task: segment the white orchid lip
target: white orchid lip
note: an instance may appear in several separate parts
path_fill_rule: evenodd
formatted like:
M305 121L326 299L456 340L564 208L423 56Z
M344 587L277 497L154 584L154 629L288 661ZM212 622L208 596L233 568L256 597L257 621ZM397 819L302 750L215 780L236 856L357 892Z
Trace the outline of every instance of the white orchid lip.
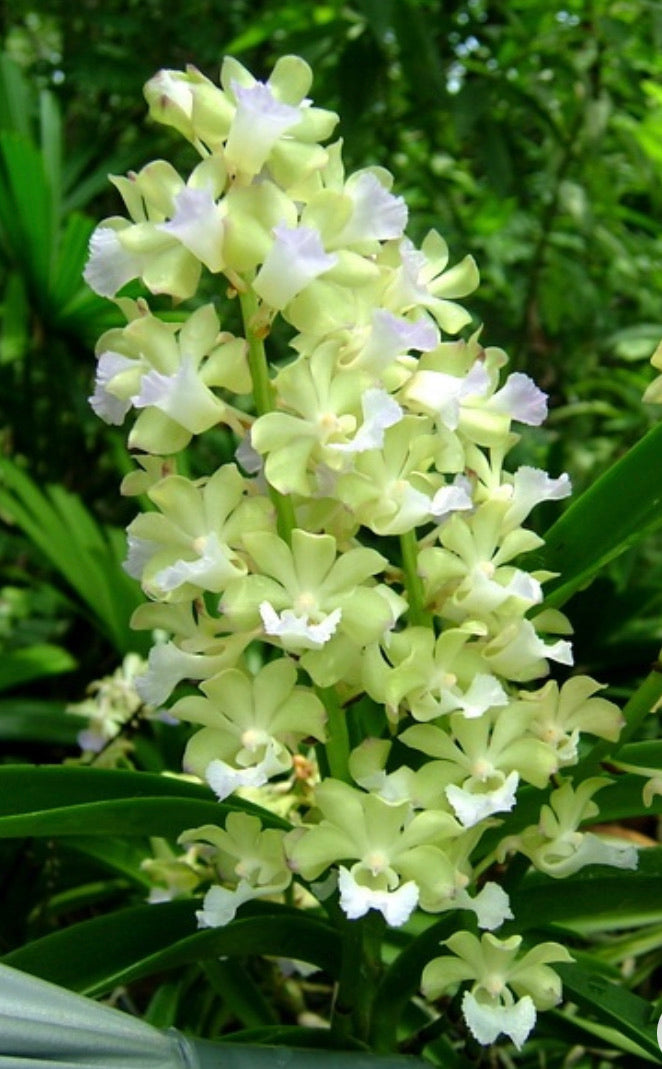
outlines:
M216 533L212 531L199 541L199 555L197 559L191 560L178 559L172 564L160 570L154 577L151 585L164 592L173 591L188 583L219 593L229 580L243 573L239 558L226 546L220 542Z
M520 372L516 372L508 376L503 387L489 399L487 407L493 411L497 411L508 416L513 420L533 426L539 426L547 418L547 395L539 389L530 377Z
M199 927L223 927L233 920L240 906L256 897L255 889L247 881L242 879L234 890L215 885L208 890L203 901L203 908L195 913Z
M131 406L131 398L123 398L114 393L110 387L115 379L125 373L139 370L140 366L138 362L122 354L110 350L101 353L98 360L94 392L88 399L90 405L96 415L111 425L121 425Z
M334 635L342 617L342 611L339 606L316 623L310 623L310 617L306 612L299 614L288 608L278 613L268 601L263 601L258 608L266 634L280 637L288 648L318 649L324 646Z
M535 1006L531 997L527 995L509 1005L503 1004L496 1001L480 1001L470 992L465 992L462 1002L462 1011L471 1033L478 1042L484 1045L494 1043L500 1034L505 1034L512 1040L517 1049L520 1049L535 1025L536 1017Z
M409 881L392 890L380 889L373 889L357 882L352 872L341 865L339 869L338 884L340 892L340 905L349 920L358 919L373 909L381 912L389 927L399 927L407 921L418 904L419 890L414 881Z
M236 111L225 147L225 154L228 164L239 172L252 176L258 174L278 139L301 120L300 108L285 104L277 100L269 86L258 82L251 86L243 87L233 80L232 90L236 99Z
M142 261L140 257L126 250L120 241L117 230L111 226L99 225L90 238L90 255L83 273L84 280L94 292L101 296L112 297L128 282L137 277L141 271Z
M488 674L478 673L473 678L470 685L464 693L453 694L458 707L467 719L477 719L490 709L506 707L509 702L508 696L502 686L495 677Z
M455 896L455 904L457 908L473 911L476 916L478 927L482 929L491 931L499 928L505 920L510 920L514 919L507 893L496 883L488 880L479 893L471 897L465 889L460 889Z
M372 172L362 172L352 185L350 195L353 201L353 211L348 221L334 240L334 247L351 244L363 241L396 239L401 237L407 222L408 210L403 198L392 194L387 190Z
M476 361L464 377L433 370L423 370L416 373L407 387L407 396L417 402L426 410L435 413L448 430L456 430L459 426L461 405L465 399L485 397L490 385L490 380L482 362Z
M536 505L547 500L562 500L571 494L572 490L570 479L566 472L557 478L551 478L546 471L528 466L521 466L515 473L513 477L511 504L504 518L504 525L511 527L519 526L526 518Z
M455 512L472 510L474 505L467 480L457 480L452 484L442 487L433 496L430 508L430 512L435 522L440 523Z
M266 257L253 283L254 290L271 308L282 309L313 280L336 265L338 256L325 252L319 232L311 227L302 226L291 228L283 224L274 227L273 232L275 240Z
M223 253L224 221L220 207L216 203L210 190L185 187L175 196L175 213L170 221L156 225L156 229L172 235L176 238L211 271L218 272L223 268Z
M439 333L435 324L426 317L414 320L410 320L402 316L398 316L386 309L378 308L373 313L370 331L364 344L356 356L347 362L369 369L377 374L385 369L399 356L410 351L426 352L435 348L439 341Z
M379 449L383 447L385 430L398 423L402 419L404 414L400 405L383 389L378 386L367 390L363 393L362 400L363 422L352 440L346 443L329 443L328 448L337 452L352 453L360 453L372 449Z
M269 740L263 759L255 764L243 768L235 767L217 758L210 762L205 771L205 779L220 801L230 796L236 789L244 787L260 787L267 783L271 777L284 771L283 762L276 756L274 740Z
M190 357L184 355L179 368L170 376L153 369L143 376L139 392L131 398L134 408L156 407L193 434L197 434L209 429L221 420L225 406L201 380L194 362Z
M512 771L497 788L486 791L475 791L452 784L444 788L447 798L454 811L457 818L465 828L473 827L487 817L498 812L510 811L515 805L517 788L519 781L518 772Z

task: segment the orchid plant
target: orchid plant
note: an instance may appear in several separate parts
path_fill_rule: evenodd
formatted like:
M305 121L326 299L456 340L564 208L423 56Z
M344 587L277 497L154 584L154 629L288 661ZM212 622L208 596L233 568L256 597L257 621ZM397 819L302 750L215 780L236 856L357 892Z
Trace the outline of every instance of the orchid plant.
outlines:
M164 159L114 181L127 213L102 221L92 236L86 280L96 293L114 300L126 322L101 336L92 408L109 425L133 416L128 442L138 464L122 485L126 495L146 495L152 506L129 524L126 570L140 581L149 600L134 613L133 626L162 633L136 686L144 704L167 712L192 726L183 771L204 781L219 800L219 821L183 832L183 853L151 864L164 896L205 892L196 917L201 928L226 927L253 900L281 901L307 915L326 914L343 946L340 976L328 1020L339 1036L386 1051L393 1042L374 1000L396 929L433 938L417 973L426 1019L485 1046L508 1038L519 1049L535 1027L536 1015L560 1003L563 985L555 966L573 960L562 943L523 940L509 890L528 868L558 879L594 864L635 869L637 848L616 834L585 829L607 776L574 776L588 740L617 740L624 719L590 676L574 674L569 620L542 602L550 571L526 565L543 540L526 525L536 505L570 495L569 476L507 463L523 427L539 427L547 415L547 397L525 373L507 373L507 355L482 340L462 302L479 283L471 256L450 267L448 246L434 230L417 247L406 234L408 208L381 166L345 173L341 141L330 142L338 117L309 101L312 72L303 60L287 55L261 83L233 58L224 59L219 87L195 69L161 71L145 86L151 117L185 137L201 158L186 180ZM177 462L190 440L221 425L236 438L234 460L191 480ZM288 359L270 363L266 349L276 319L289 336ZM167 322L150 309L150 294L191 309ZM538 791L537 809L512 822L529 788ZM224 328L232 303L242 311L239 335ZM126 297L124 286L137 280L146 296ZM212 281L217 293L207 304L197 294Z

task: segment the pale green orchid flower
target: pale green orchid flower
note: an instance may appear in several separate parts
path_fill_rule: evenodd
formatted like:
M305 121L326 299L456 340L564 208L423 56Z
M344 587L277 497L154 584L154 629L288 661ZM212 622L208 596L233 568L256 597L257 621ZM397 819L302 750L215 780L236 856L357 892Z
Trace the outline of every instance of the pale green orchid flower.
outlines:
M591 778L580 783L576 789L568 779L551 794L549 804L542 807L538 824L527 828L518 835L505 838L499 846L499 857L505 857L508 852L516 850L528 857L536 868L555 878L571 875L587 865L600 864L625 869L635 869L638 863L636 847L630 842L611 835L579 830L582 823L598 816L599 808L592 799L595 793L609 784L609 780L602 778Z
M234 668L225 670L203 682L200 687L205 697L191 696L183 698L170 709L171 715L201 725L202 729L189 740L183 760L184 768L208 782L221 801L238 788L261 786L274 776L289 771L300 741L309 737L320 741L324 740L326 714L320 699L310 690L297 684L297 672L294 663L285 657L265 665L253 679L247 673Z
M199 927L220 927L229 923L243 903L256 899L277 897L291 884L292 874L287 864L283 850L284 832L273 828L263 829L258 818L242 812L232 812L227 817L224 829L212 824L183 832L178 841L183 844L209 844L203 854L213 867L222 883L213 885L206 893L202 909L196 912Z
M478 1042L486 1045L494 1042L501 1033L508 1035L519 1050L535 1025L536 1009L545 1010L554 1007L561 1000L561 981L549 964L557 962L569 962L573 960L567 950L558 943L542 943L520 957L521 936L515 935L505 940L500 940L488 932L479 939L468 932L458 932L444 942L453 955L439 957L428 963L423 972L422 987L426 998L435 999L447 990L453 990L462 982L473 981L471 988L465 991L462 1002L463 1013L469 1029Z
M391 804L373 794L363 792L337 780L326 779L316 791L316 801L322 815L321 823L291 832L285 844L292 868L308 880L314 880L330 866L340 862L353 862L350 869L341 865L339 880L341 906L351 920L373 909L379 910L391 926L400 926L408 919L420 898L420 888L416 882L403 877L405 866L424 845L440 845L460 832L459 826L450 814L428 810L413 815L407 802Z

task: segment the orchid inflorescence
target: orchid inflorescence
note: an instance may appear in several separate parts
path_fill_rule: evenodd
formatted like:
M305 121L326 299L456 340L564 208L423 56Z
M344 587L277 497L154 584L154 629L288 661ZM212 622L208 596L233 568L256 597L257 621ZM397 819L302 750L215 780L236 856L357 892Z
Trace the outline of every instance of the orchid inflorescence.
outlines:
M115 426L136 409L128 441L139 465L122 483L125 494L146 494L153 507L130 523L127 567L151 599L134 614L135 627L166 631L170 639L155 646L137 687L145 704L160 707L183 681L196 683L168 712L198 728L185 748L184 769L206 781L219 799L247 797L287 817L292 829L263 825L254 812L233 811L225 822L188 831L180 838L213 876L197 918L202 926L227 925L245 902L306 888L305 907L332 899L352 922L375 910L390 927L406 925L416 908L433 915L456 909L474 914L476 931L458 930L423 971L422 991L430 1000L468 983L461 1003L467 1026L481 1044L505 1033L520 1047L537 1014L560 1001L560 980L549 964L571 960L567 950L555 942L520 951L521 936L491 934L513 917L508 896L489 871L516 852L549 876L563 877L592 862L634 868L635 848L582 829L603 778L572 785L582 734L617 739L622 716L586 675L540 685L551 664L572 665L569 622L560 612L541 608L548 571L528 571L521 557L543 543L524 523L538 503L568 496L570 481L530 466L504 467L521 425L538 426L546 419L546 396L526 374L504 372L506 353L484 344L460 302L479 284L471 256L451 267L444 238L432 230L418 249L405 234L407 207L381 166L345 174L340 140L323 148L338 119L306 98L313 75L303 59L279 59L267 83L259 82L233 58L224 60L219 88L196 70L159 72L145 87L152 118L186 137L201 158L186 181L163 159L114 181L129 216L106 219L93 233L86 280L97 293L114 299L127 323L101 336L92 408ZM236 438L235 459L196 481L177 473L176 457L192 439L222 425ZM521 785L552 789L538 822L481 850L483 834L516 806ZM136 279L150 293L193 303L191 314L168 322L152 312L147 299L116 295ZM243 337L224 330L216 304L192 300L212 275L221 282L218 298L241 305ZM264 345L278 316L290 331L290 360L270 373Z

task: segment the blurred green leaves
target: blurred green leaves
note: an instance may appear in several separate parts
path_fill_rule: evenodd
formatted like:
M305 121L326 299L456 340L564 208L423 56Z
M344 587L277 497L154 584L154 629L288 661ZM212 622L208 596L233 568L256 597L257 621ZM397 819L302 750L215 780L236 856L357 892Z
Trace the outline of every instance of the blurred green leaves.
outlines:
M130 629L129 620L133 611L143 600L138 584L123 571L121 565L126 553L125 535L122 530L99 526L77 496L59 486L50 486L43 492L28 475L7 459L0 458L0 515L20 529L78 599L78 606L121 655L134 650L147 649L148 641L144 635L137 635Z
M85 425L90 423L84 402L90 375L81 356L92 344L97 332L114 319L112 307L87 290L81 278L92 222L79 211L107 179L107 161L92 163L86 154L68 153L59 102L48 88L37 92L7 55L0 54L0 444L29 458L35 474L64 477L67 464L76 466L82 461Z

